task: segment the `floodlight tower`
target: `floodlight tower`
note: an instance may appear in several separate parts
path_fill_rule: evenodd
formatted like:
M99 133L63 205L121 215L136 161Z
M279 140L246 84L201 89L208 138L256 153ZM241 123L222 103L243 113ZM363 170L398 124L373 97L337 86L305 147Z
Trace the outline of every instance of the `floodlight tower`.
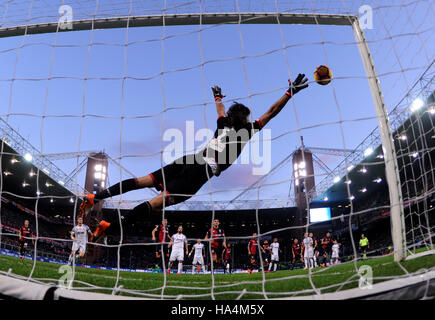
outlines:
M308 215L307 210L307 191L312 190L315 186L314 174L313 155L309 150L300 148L293 153L292 165L293 167L294 190L295 201L298 209L297 220L297 225L301 226L306 224Z
M108 158L106 154L102 152L97 153L93 153L88 156L86 173L85 184L85 190L91 193L95 193L105 188L106 188L107 178L108 162ZM95 205L94 210L98 213L100 213L104 201L100 201L99 203Z
M86 176L85 181L85 190L91 193L95 193L105 188L107 182L108 162L108 158L106 154L102 152L89 154L87 162ZM98 257L102 255L102 247L98 246L92 246L89 251L87 258L87 263L91 264L95 262ZM94 205L93 209L96 213L96 217L99 221L102 217L102 212L103 200ZM85 222L87 223L91 222L89 218L89 220Z

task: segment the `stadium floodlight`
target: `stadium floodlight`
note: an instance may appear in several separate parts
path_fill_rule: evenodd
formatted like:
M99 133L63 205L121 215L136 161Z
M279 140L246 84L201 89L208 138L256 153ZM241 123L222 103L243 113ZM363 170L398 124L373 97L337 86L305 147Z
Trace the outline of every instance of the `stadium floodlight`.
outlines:
M378 184L382 182L382 179L380 178L378 178L372 181L377 183L378 183Z
M304 177L307 175L306 170L301 170L300 173L301 176Z
M40 190L39 192L38 190L36 193L37 196L40 196L41 194Z
M48 176L50 172L47 168L44 168L43 170Z
M6 170L6 171L3 172L3 173L5 176L12 175L12 173Z
M298 186L299 184L299 179L296 179L295 181L295 185Z
M384 159L384 158L383 154L379 154L376 158L383 159Z
M354 167L355 166L351 164L351 165L347 167L347 171L351 171Z
M48 181L45 183L46 187L49 187L54 186L49 182Z
M355 196L352 195L349 199L352 201L355 199Z
M59 180L58 183L62 185L66 184L62 181L60 180Z
M434 113L435 115L435 107L431 107L428 111L429 113L433 115Z
M24 156L24 159L29 162L31 162L33 158L33 157L30 153L26 153Z
M303 161L299 163L299 167L300 169L304 169L305 167L305 162Z
M340 181L340 177L336 176L333 180L334 183L336 183Z
M298 169L298 165L296 162L294 165L294 170L297 170Z
M350 180L346 180L345 183L349 185L350 185L352 181Z
M17 160L19 159L13 158L12 158L11 161L12 164L14 164L21 161Z
M360 189L360 192L364 193L368 191L367 190L364 186L364 188Z
M362 173L367 173L368 170L364 167L363 167L358 171Z
M410 108L412 112L414 112L420 109L424 106L424 101L422 99L418 98L416 98L412 103L411 108Z
M373 149L372 147L368 147L364 152L364 156L367 157L372 154L374 150Z
M323 199L324 201L328 201L328 197L325 196Z
M22 183L23 188L24 187L26 187L30 185L30 184L25 181Z
M54 199L52 197L50 200L50 203L53 203L54 201Z
M404 134L400 136L399 135L399 139L403 141L407 140L407 136Z
M418 156L418 152L414 152L414 154L413 152L411 156L414 158L417 158Z
M73 198L70 198L69 202L72 203L74 202Z
M29 173L29 176L32 177L35 175L35 171L34 173L32 169Z

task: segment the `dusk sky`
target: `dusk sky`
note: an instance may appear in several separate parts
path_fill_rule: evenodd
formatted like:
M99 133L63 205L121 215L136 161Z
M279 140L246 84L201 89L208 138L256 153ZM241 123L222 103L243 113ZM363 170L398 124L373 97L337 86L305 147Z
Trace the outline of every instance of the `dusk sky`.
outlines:
M170 129L186 130L186 121L194 121L195 132L205 127L215 131L217 115L210 86L218 84L227 96L223 101L228 109L234 99L248 106L252 112L252 121L261 116L287 90L287 79L296 77L297 73L305 73L310 82L309 87L295 96L281 113L266 126L271 132L271 162L272 168L299 146L301 134L307 147L355 148L377 125L373 103L357 46L351 27L304 25L240 25L233 25L201 26L180 26L119 29L69 32L6 38L0 38L0 94L3 98L0 115L43 153L74 152L88 150L103 150L137 176L148 174L161 166L161 152L170 142L162 141L163 134ZM381 2L393 6L373 10L373 29L364 30L370 45L388 109L392 109L434 58L434 1L415 1L402 8L393 5L396 1L366 1L380 6ZM230 200L260 177L252 174L252 165L235 164L229 169L203 187L192 200L210 201L209 191L213 189L213 200ZM292 170L289 162L268 178L265 183L272 184L250 192L243 199L288 198ZM313 70L323 63L333 70L335 80L324 87L313 82ZM109 165L109 184L131 177L115 166ZM129 193L126 199L147 200L153 195L148 190ZM55 163L68 174L77 164L76 158ZM318 155L331 169L342 159ZM84 172L76 178L79 184L84 184ZM356 14L359 6L354 5L350 10ZM195 141L196 148L205 141ZM160 40L164 34L172 37ZM260 133L255 139L264 139Z

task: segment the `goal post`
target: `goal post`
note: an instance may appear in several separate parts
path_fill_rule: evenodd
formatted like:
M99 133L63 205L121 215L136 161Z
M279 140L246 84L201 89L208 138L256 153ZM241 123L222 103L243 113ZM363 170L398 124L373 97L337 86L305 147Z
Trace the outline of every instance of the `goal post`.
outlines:
M405 227L403 207L403 201L397 157L395 149L392 131L389 121L388 114L384 100L380 84L370 52L358 19L355 19L352 23L352 27L367 77L377 117L382 144L382 148L384 156L386 179L388 184L391 212L390 216L391 226L391 232L394 250L394 261L402 261L406 256L406 244Z

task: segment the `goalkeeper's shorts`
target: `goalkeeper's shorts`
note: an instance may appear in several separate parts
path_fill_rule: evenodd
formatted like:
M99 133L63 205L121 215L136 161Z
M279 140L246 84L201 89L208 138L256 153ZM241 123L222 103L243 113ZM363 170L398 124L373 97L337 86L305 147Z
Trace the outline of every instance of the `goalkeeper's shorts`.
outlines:
M172 163L150 174L154 184L154 187L159 191L164 191L164 186L168 195L166 206L172 205L186 201L198 192L198 191L213 175L211 168L206 163L200 164L195 157L195 155L187 155L176 160Z

